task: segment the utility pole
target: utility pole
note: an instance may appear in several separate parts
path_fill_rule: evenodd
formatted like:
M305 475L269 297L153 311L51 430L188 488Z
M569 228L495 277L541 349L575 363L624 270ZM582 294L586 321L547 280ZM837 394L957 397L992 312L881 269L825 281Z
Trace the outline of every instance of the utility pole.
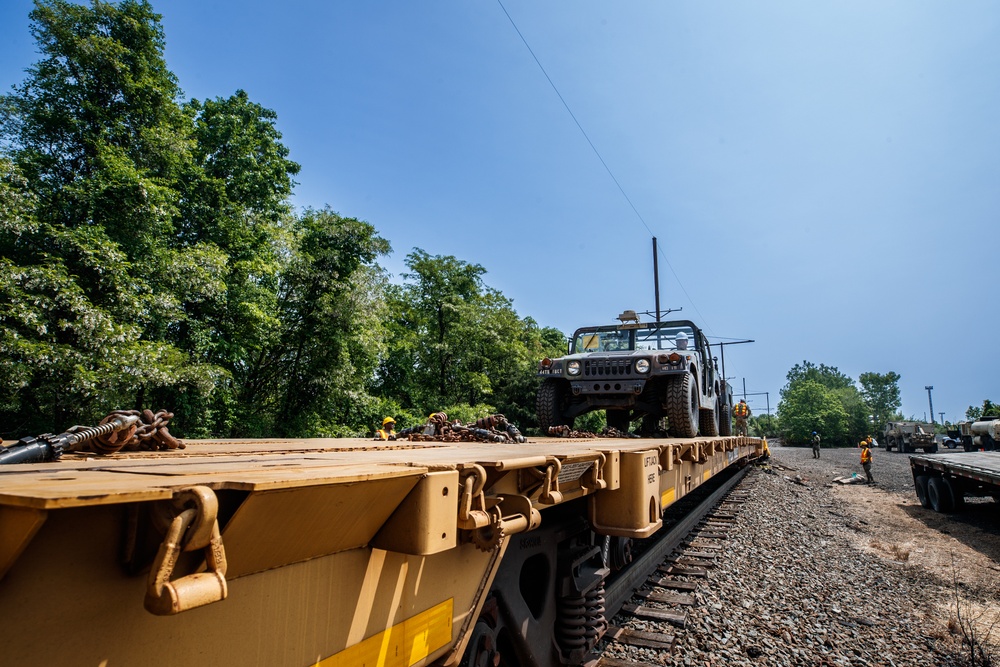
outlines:
M944 417L945 412L939 412L938 414L940 417L940 422L943 426L945 422Z
M928 385L929 386L925 386L926 391L927 389L930 411L931 423L934 424L934 415L932 399L931 394L932 389L933 391L933 386Z
M653 257L654 279L655 304L656 316L656 322L660 324L660 297L659 293L658 264L657 241L655 236L652 239Z
M746 391L746 387L745 376L743 379L743 395L745 401L747 395Z

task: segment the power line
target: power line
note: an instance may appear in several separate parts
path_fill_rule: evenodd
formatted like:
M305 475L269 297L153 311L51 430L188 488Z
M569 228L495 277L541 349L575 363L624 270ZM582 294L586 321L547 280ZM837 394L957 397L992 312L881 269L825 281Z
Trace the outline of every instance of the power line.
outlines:
M503 4L502 0L496 0L521 40L578 128L609 175L643 226L651 237L655 235L638 210L600 153L560 92L509 13ZM706 329L710 329L704 317L688 293L671 263L662 250L658 250L676 280L679 286L703 322Z

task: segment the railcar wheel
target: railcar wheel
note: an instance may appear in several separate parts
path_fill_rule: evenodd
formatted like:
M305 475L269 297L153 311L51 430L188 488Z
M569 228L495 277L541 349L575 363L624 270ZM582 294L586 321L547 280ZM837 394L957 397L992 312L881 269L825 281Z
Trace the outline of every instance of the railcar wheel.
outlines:
M495 633L488 623L480 620L476 624L459 667L497 667L500 663L500 654L497 647L497 638Z
M936 511L943 513L947 513L952 512L954 508L951 491L941 477L934 476L928 480L928 494L932 508Z
M550 378L543 381L538 390L536 404L539 426L543 435L547 435L549 427L553 426L566 425L572 428L574 420L565 416L565 412L569 398L566 383L560 380Z
M917 475L914 479L916 494L921 506L925 508L931 508L931 504L928 493L928 475Z
M697 390L691 373L686 373L681 377L672 378L667 388L665 409L668 419L668 428L671 436L686 438L694 437L698 434L699 416L699 410Z

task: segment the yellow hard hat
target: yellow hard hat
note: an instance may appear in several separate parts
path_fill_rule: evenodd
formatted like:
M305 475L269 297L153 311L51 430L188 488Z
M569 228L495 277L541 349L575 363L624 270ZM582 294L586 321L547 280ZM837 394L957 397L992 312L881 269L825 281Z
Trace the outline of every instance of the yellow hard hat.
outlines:
M383 427L388 424L395 424L395 420L391 417L385 417L385 418L382 423Z

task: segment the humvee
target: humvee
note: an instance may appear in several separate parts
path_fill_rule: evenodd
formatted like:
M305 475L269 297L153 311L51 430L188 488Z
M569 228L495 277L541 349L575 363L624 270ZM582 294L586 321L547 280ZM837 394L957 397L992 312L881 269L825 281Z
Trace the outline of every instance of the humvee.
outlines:
M609 426L627 432L632 421L642 418L644 432L652 434L665 416L669 435L676 437L731 435L731 400L703 332L693 323L686 320L640 323L634 311L626 311L618 317L622 324L579 328L573 333L567 356L540 361L538 374L542 379L537 396L537 418L543 434L552 426L573 425L575 418L592 411L605 409Z

